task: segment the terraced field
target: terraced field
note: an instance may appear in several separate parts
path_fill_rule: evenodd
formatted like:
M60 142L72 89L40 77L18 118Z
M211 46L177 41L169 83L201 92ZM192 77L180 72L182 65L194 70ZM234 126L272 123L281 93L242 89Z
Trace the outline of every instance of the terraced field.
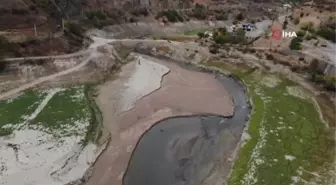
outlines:
M248 88L253 106L253 111L247 132L251 137L241 148L233 169L229 182L232 185L250 185L254 184L263 185L268 185L272 184L277 185L306 184L309 182L315 184L328 185L336 183L333 179L335 159L335 151L334 128L327 128L326 123L320 119L320 115L313 100L314 96L296 84L277 75L264 73L258 71L246 69L239 69L231 65L220 62L211 62L206 65L213 66L230 71L242 79ZM329 120L335 120L334 116L329 115Z

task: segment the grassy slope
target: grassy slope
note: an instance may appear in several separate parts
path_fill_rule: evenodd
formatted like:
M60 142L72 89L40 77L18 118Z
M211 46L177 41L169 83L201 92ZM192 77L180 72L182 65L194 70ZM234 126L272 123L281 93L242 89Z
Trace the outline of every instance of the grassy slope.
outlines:
M23 94L15 98L6 100L1 100L0 103L0 136L4 136L12 133L12 129L9 129L5 127L2 127L9 124L14 125L18 124L24 121L24 117L29 115L33 113L43 99L46 94L47 93L36 93L32 91L28 91Z
M82 124L87 124L89 120L89 112L85 96L84 95L83 86L68 88L55 94L42 111L38 115L35 119L30 122L31 125L36 124L44 127L44 131L53 134L60 136L68 136L74 134L81 134L84 128L77 128L79 129L69 128L76 126L76 121Z
M74 135L79 135L84 137L84 142L85 144L91 141L96 141L102 133L98 132L100 128L98 124L102 122L102 117L99 110L94 101L93 96L93 87L89 85L78 86L65 89L55 94L49 101L42 111L38 114L36 118L26 123L30 127L33 129L39 129L58 137ZM27 91L22 95L12 100L5 100L0 102L0 132L0 136L8 135L12 133L13 129L3 128L1 127L8 124L13 125L20 125L26 120L23 118L30 116L35 110L47 94L47 92L39 92Z
M284 80L273 89L260 83L260 79L268 74L245 73L230 66L220 63L214 62L209 64L218 67L228 69L237 75L244 81L248 88L253 105L253 110L248 131L252 138L241 148L238 158L234 166L232 175L228 184L235 185L242 184L246 185L251 184L265 185L274 184L285 185L293 183L296 178L300 180L296 184L303 184L304 181L309 181L313 179L318 184L330 184L328 176L324 169L331 168L334 161L335 152L333 134L328 130L324 126L318 115L313 103L308 99L302 99L288 94L285 87L295 85L291 81ZM291 160L286 159L285 156L293 156L296 158ZM316 178L315 171L320 177Z
M193 30L187 31L183 34L186 35L198 35L198 33L202 32L203 33L209 29L195 29Z
M87 102L89 106L90 116L90 124L88 128L84 142L85 143L87 143L91 141L95 143L97 143L99 140L102 134L102 130L101 125L102 127L103 118L102 114L98 106L95 102L94 98L95 94L95 90L93 85L85 85L84 87L84 91Z

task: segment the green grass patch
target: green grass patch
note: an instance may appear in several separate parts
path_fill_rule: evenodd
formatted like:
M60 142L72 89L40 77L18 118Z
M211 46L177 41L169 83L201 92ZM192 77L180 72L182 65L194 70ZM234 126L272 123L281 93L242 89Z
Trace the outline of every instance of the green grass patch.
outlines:
M84 91L86 100L89 106L90 114L90 122L87 133L86 134L84 142L86 144L91 141L92 142L97 143L100 138L102 134L102 130L101 125L102 127L103 118L102 114L99 108L94 99L95 95L95 90L93 85L88 84L84 86Z
M194 35L153 35L152 38L154 40L168 40L180 42L188 41L192 41L198 38L196 34L196 36Z
M202 32L200 33L205 33L203 32L207 31L207 29L196 29L192 30L184 32L184 35L196 35L197 37L198 33Z
M30 116L38 106L45 96L47 94L43 92L37 93L36 93L32 91L27 91L22 94L21 94L14 98L0 101L0 136L8 135L12 133L13 126L14 127L20 127L22 122L24 121L26 117ZM6 126L10 126L10 128L6 128Z
M253 108L248 131L251 137L240 150L234 165L232 174L229 180L230 185L266 184L289 185L293 183L296 179L298 184L304 184L305 181L313 181L319 184L329 184L328 180L332 176L324 169L331 169L334 162L335 150L334 130L328 130L320 119L317 111L313 103L310 98L304 99L290 95L287 91L288 86L298 85L293 82L280 77L281 81L276 87L272 88L261 83L261 79L269 74L258 71L243 69L242 70L228 63L220 64L222 62L208 62L207 65L214 66L231 72L242 79L248 88L248 93L252 100ZM315 177L315 173L319 175Z
M81 86L78 86L62 89L52 96L51 98L40 112L34 117L30 117L48 95L47 91L43 92L37 91L28 91L17 97L9 100L4 100L0 102L0 136L5 136L11 134L14 130L18 130L24 128L28 128L45 132L51 134L57 138L58 138L76 135L82 137L85 144L98 141L101 135L101 130L100 123L102 123L102 115L94 100L94 91L92 85L85 85Z
M84 94L84 90L83 86L78 86L74 87L68 88L57 93L50 99L48 103L44 108L37 116L37 117L29 122L30 126L38 125L40 129L46 132L52 134L62 137L63 136L69 136L74 134L78 135L82 135L85 131L89 121L90 116L89 111L86 100Z
M1 129L0 130L0 138L2 136L6 136L12 134L13 131L11 130L13 129L3 128Z

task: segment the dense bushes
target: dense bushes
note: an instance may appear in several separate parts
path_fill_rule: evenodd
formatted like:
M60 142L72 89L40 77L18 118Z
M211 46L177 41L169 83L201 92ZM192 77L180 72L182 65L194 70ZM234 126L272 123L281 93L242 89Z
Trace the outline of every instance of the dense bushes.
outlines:
M203 20L206 19L207 15L207 9L203 6L205 5L203 5L196 3L195 8L193 10L193 14L195 18Z
M313 73L311 76L311 81L312 81L318 84L322 84L326 90L333 91L335 91L336 89L336 78L334 77L326 76Z
M246 18L245 17L241 12L236 15L236 20L238 21L242 21Z
M311 79L310 80L315 83L323 85L323 87L327 90L332 91L336 91L336 81L335 77L327 76L323 75L323 71L320 70L318 66L319 65L319 61L317 59L313 59L310 64L308 68L308 70L311 75Z
M85 30L78 24L69 22L65 24L64 34L67 38L70 44L79 46L82 45L83 42L85 37L84 34Z
M101 29L103 26L102 22L100 21L108 19L107 18L107 17L104 12L103 12L99 10L91 10L93 11L86 12L86 15L87 19L91 20L93 25L97 28Z
M219 50L217 45L211 45L209 48L209 52L213 54L217 54L219 51Z
M322 37L335 43L336 41L336 34L335 30L332 29L327 27L321 27L316 33L316 34L321 36Z
M65 24L65 30L64 30L66 35L68 35L72 34L78 36L83 36L83 34L85 30L78 24L70 22L69 22Z
M98 19L99 20L105 20L106 18L106 16L102 11L98 10L93 10L89 12L86 12L86 17L90 20Z
M322 23L321 24L320 28L317 30L316 34L321 36L322 37L335 43L336 41L336 22L335 17L330 16L328 20Z
M162 11L157 14L156 19L157 19L164 16L167 17L168 21L173 22L183 22L183 17L175 10L165 10L167 11Z
M216 44L227 44L225 43L234 44L246 44L247 42L247 40L245 38L245 32L243 29L239 29L234 33L229 33L224 29L219 29L218 31L214 33L213 38Z
M303 48L301 46L302 38L298 37L296 37L292 39L289 47L291 48L289 49L296 50L300 50Z
M228 15L224 13L220 14L215 15L216 20L228 20Z
M141 9L136 9L131 11L131 14L135 16L148 16L149 14L148 10L145 8L139 8Z

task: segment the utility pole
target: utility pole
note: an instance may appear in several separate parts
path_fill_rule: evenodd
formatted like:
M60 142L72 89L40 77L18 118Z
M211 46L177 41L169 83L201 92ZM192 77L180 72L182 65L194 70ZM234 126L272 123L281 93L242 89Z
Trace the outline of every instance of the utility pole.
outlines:
M34 24L34 35L37 36L37 31L36 24Z

